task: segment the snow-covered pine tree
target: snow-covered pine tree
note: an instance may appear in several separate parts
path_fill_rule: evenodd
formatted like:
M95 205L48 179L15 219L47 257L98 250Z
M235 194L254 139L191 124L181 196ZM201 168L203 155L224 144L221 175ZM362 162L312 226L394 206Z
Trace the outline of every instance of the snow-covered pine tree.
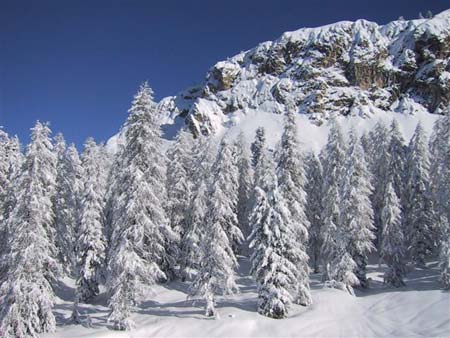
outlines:
M234 153L235 153L238 170L238 199L237 214L239 227L244 235L244 238L248 236L250 232L248 221L250 204L250 198L253 187L253 183L251 163L251 158L248 145L244 134L241 130L234 144Z
M59 265L56 259L57 251L54 245L54 215L52 205L52 201L55 189L56 169L56 158L53 151L53 146L49 137L51 132L47 124L43 124L38 121L32 130L31 141L27 148L26 157L16 190L16 203L8 218L7 231L7 248L5 258L7 272L1 281L0 294L0 335L5 338L26 337L36 337L41 333L55 331L55 318L52 312L54 294L51 285L59 271Z
M298 296L298 278L301 274L302 267L294 263L308 258L297 242L296 225L290 213L287 203L278 187L278 180L274 160L262 147L260 156L255 173L254 202L250 220L252 227L250 248L255 248L250 259L252 264L251 271L257 281L258 299L258 312L266 316L274 318L283 318L287 316L291 304Z
M201 241L205 234L205 219L207 208L208 188L212 158L212 151L211 138L199 137L193 146L191 159L188 172L192 182L192 187L187 216L186 221L186 229L181 239L180 256L180 272L182 280L190 279L195 271L199 269L201 260L200 247Z
M103 212L104 204L104 198L100 180L101 172L99 147L92 138L88 138L85 143L82 157L83 179L83 185L81 193L80 216L79 228L76 235L77 278L77 293L78 301L83 302L90 302L99 292L99 284L102 278L101 273L105 258L105 249L106 245L103 231L104 223L104 216Z
M426 136L423 128L419 121L409 145L407 164L407 175L405 193L406 204L404 213L410 257L415 264L424 266L426 257L431 253L433 246L433 239L432 228L435 221L434 209L431 195L429 171L430 169L429 155Z
M350 143L347 151L342 188L342 199L340 208L341 214L340 225L337 232L342 232L342 237L347 236L348 251L357 265L354 271L359 281L358 285L364 287L368 287L368 282L366 276L366 267L368 260L368 254L374 249L373 242L375 236L373 232L375 229L373 222L373 212L370 199L372 188L370 181L370 174L367 167L363 150L360 140L353 128L349 135Z
M69 273L71 267L69 262L70 261L65 250L67 248L62 237L70 236L70 231L68 234L61 230L66 224L63 216L66 211L64 207L65 203L62 193L62 181L66 173L63 173L62 167L64 162L64 158L66 149L66 143L62 133L57 133L53 140L54 146L54 150L57 160L56 169L57 173L56 180L56 188L53 205L55 216L55 226L56 230L55 235L55 244L58 250L58 257L62 265L64 273ZM73 237L71 242L69 239L68 243L73 242Z
M236 205L237 201L237 178L236 167L232 158L232 147L223 139L218 153L212 168L212 181L208 190L208 197L205 221L206 228L205 239L201 243L200 249L201 253L201 262L199 270L191 288L191 297L204 299L205 303L206 316L216 316L215 305L215 296L221 294L231 294L237 290L234 270L238 265L233 246L239 244L242 239L242 234L237 225Z
M401 132L400 127L397 120L393 119L389 130L388 161L387 176L390 177L393 187L397 195L400 199L401 205L401 209L403 205L404 188L405 184L406 149L405 141ZM386 183L384 183L384 191L386 188Z
M258 127L256 130L255 139L251 145L252 161L252 165L255 169L257 165L262 151L265 147L266 141L265 129L262 127Z
M115 158L115 154L111 154L108 149L106 144L102 142L102 143L97 144L98 150L100 173L99 178L100 188L100 192L103 197L104 195L104 200L106 203L106 195L108 190L109 178L110 171L112 167Z
M11 197L8 196L15 195L10 191L13 185L13 178L10 174L10 169L11 153L10 148L11 140L8 134L0 128L0 258L5 248L6 234L6 225L8 210L8 201ZM0 259L0 272L1 270L1 264L2 264ZM1 271L0 273L0 279L1 277Z
M321 191L323 184L323 173L322 166L316 155L311 151L306 157L305 161L306 165L306 181L305 190L307 199L306 210L306 214L310 223L309 234L309 255L311 258L311 262L312 268L315 273L319 272L319 267L321 252L322 240L321 236L322 226L322 195Z
M138 303L144 284L151 285L160 280L167 278L166 271L172 272L174 268L174 257L169 257L169 253L174 251L167 246L176 243L176 236L170 226L163 204L166 199L166 193L164 177L166 164L161 149L161 133L156 114L156 105L153 101L153 93L148 84L143 83L134 98L126 124L125 143L124 148L118 160L120 165L119 177L113 181L118 185L115 189L116 209L113 218L111 239L108 254L107 282L108 292L110 296L109 305L111 309L109 320L114 321L114 328L118 330L129 330L133 324L130 318L132 309Z
M292 230L296 240L298 252L291 257L286 257L296 266L298 294L294 296L294 301L299 304L306 306L312 304L309 285L309 270L307 250L309 238L308 235L309 221L306 215L306 209L305 176L303 156L300 150L300 146L297 137L297 127L293 110L288 110L281 139L281 144L278 153L277 165L278 189L282 196L290 213L291 221L293 225Z
M116 191L118 186L117 180L121 177L121 170L122 170L120 161L124 147L123 142L118 142L117 147L116 154L111 157L111 165L109 169L107 180L106 179L107 184L105 192L105 209L104 207L105 226L104 231L106 240L108 244L108 248L110 246L113 228L112 224L114 219L115 212L117 209L118 200L117 198L118 192ZM123 129L120 133L124 133ZM108 261L108 254L106 258ZM107 266L108 262L104 265Z
M189 172L189 167L192 156L193 139L192 135L189 131L182 129L179 132L172 147L168 150L167 177L167 189L168 201L167 212L172 230L175 232L178 238L182 238L187 227L187 219L189 203L189 199L191 195L192 185L192 178Z
M11 138L4 144L6 153L7 167L7 176L6 183L7 185L3 186L3 191L6 192L6 196L4 196L3 207L3 219L6 221L15 204L15 199L16 195L15 190L18 181L18 177L21 173L22 167L24 160L24 156L21 150L21 145L17 136Z
M441 216L445 216L450 218L450 211L448 207L448 202L450 198L450 106L445 115L437 120L434 124L429 146L430 152L430 174L431 188L434 199L434 206L437 214Z
M369 135L368 133L364 131L361 136L360 139L361 144L363 148L365 156L366 156L366 162L370 171L371 171L371 161L370 157L371 153L372 145L370 144Z
M444 216L441 216L440 225L440 231L439 254L440 280L441 283L444 289L450 290L450 222L448 218Z
M54 205L56 225L56 242L59 252L59 258L66 272L71 273L74 269L76 260L75 253L75 245L76 233L79 223L80 197L82 185L82 168L77 149L73 144L66 149L65 141L62 135L58 134L55 138L56 143L55 148L58 161L57 168L56 191Z
M227 234L231 245L235 254L239 252L240 245L243 240L243 234L239 227L237 216L238 208L238 189L239 185L238 168L236 164L236 158L234 158L233 150L233 146L222 138L216 158L211 169L211 175L213 176L212 187L210 192L211 196L217 199L223 195L223 200L219 201L222 207L216 210L216 220L220 223Z
M327 143L321 154L321 160L323 168L322 206L323 209L322 214L322 257L324 264L324 271L323 280L330 280L329 264L338 255L338 250L336 233L339 226L341 197L341 184L344 170L345 152L345 147L343 138L341 128L337 121L333 119L330 121L331 127L328 137Z
M437 222L436 223L434 240L439 250L439 263L441 270L441 274L440 279L444 289L450 289L450 209L448 206L450 199L450 106L445 112L445 115L436 121L433 128L433 133L430 142L430 156L431 160L430 173L431 186Z
M9 185L9 168L8 149L8 145L10 141L8 134L0 128L0 236L4 232L2 231L3 227L3 222L6 211L7 188ZM1 246L0 251L1 253Z
M376 229L377 241L376 241L378 250L381 244L381 234L382 230L381 223L381 215L383 207L385 189L388 176L388 166L389 162L388 158L389 150L389 132L384 122L380 121L375 125L374 129L369 132L369 147L367 156L369 167L372 177L372 185L374 188L371 196L374 218L374 222Z
M405 255L406 251L405 246L405 238L403 232L401 217L401 205L392 183L393 178L391 176L390 179L385 190L385 201L383 202L384 206L382 213L382 225L383 229L382 234L381 251L380 255L383 260L387 264L388 268L384 275L384 283L391 286L398 287L405 285L403 279L405 272Z

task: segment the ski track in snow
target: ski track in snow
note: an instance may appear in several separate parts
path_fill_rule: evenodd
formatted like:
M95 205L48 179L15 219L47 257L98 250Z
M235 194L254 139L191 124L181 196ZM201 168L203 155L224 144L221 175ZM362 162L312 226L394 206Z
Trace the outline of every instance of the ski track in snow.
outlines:
M252 278L248 276L249 260L241 256L238 282L240 293L232 296L219 298L218 303L219 319L205 318L202 301L196 304L187 298L188 283L174 282L154 287L154 296L149 296L136 310L132 317L136 324L135 330L128 332L119 332L111 330L111 325L107 321L108 313L106 293L102 293L93 304L80 304L80 313L84 318L88 313L92 320L92 328L79 325L69 325L65 324L71 313L74 290L74 281L66 278L57 289L57 303L54 310L58 325L56 333L42 335L49 338L102 337L225 337L402 337L450 337L450 294L439 289L438 278L438 269L435 262L430 262L425 269L415 268L407 275L405 287L396 289L384 287L382 280L385 265L371 264L368 268L368 276L372 279L370 290L356 290L356 297L339 290L324 288L320 280L320 274L312 275L311 285L314 304L309 308L293 305L290 311L289 318L278 320L267 318L257 313L257 299L256 286Z

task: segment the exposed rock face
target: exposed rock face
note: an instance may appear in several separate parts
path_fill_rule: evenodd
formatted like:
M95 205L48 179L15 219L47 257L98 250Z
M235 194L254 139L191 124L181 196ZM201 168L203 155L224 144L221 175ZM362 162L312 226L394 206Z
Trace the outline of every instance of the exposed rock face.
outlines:
M369 115L378 109L412 113L418 109L425 109L432 113L439 113L450 104L450 9L432 18L407 21L395 21L383 26L363 20L352 22L342 22L318 28L308 28L285 33L277 41L261 43L255 48L218 63L210 69L202 86L163 100L160 105L161 113L184 118L194 134L211 134L224 122L230 114L239 113L245 114L249 110L282 113L288 109L294 109L300 113L310 114L310 118L320 123L332 114L354 114Z

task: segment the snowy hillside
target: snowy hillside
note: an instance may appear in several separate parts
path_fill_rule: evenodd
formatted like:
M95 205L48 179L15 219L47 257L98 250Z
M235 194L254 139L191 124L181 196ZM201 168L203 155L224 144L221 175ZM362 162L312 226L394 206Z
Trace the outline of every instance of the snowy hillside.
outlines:
M238 281L240 294L220 300L218 306L221 319L206 319L201 308L194 306L193 301L187 299L187 285L180 282L155 287L153 296L144 301L133 316L137 326L136 331L125 333L111 331L107 322L109 310L105 302L105 294L101 294L93 305L82 305L80 312L84 316L90 316L92 320L92 328L66 324L72 309L73 281L66 279L60 286L58 303L55 308L59 326L56 333L44 335L49 338L73 338L90 337L94 338L145 337L387 337L447 337L450 331L450 296L440 290L437 282L438 274L435 263L429 263L427 269L416 269L408 274L406 281L408 286L400 289L389 289L382 285L382 275L386 266L379 267L375 264L369 266L369 275L372 279L370 290L358 292L356 298L337 290L324 288L320 280L320 274L313 275L311 284L314 304L310 309L295 305L289 318L279 321L267 318L256 313L257 299L256 287L252 277L248 276L249 262L245 259L241 259Z

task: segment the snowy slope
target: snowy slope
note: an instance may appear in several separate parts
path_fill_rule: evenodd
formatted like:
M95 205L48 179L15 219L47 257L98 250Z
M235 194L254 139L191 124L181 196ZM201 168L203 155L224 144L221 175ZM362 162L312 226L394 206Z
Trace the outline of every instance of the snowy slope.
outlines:
M100 295L95 305L82 305L82 314L89 314L92 319L92 328L63 324L70 315L71 303L67 301L74 291L70 280L66 280L67 285L62 285L59 291L60 296L55 310L59 325L56 333L43 335L45 337L81 337L249 337L448 337L450 333L450 295L440 290L437 282L438 272L434 262L428 264L427 269L416 269L408 274L406 281L407 286L397 289L389 289L383 286L382 281L384 266L370 265L368 275L372 278L370 291L357 291L356 298L339 290L325 288L319 281L321 276L313 274L312 285L313 306L309 308L293 306L289 319L276 320L261 316L256 313L257 301L256 288L252 278L247 275L250 263L242 257L238 281L241 293L237 295L219 300L218 308L221 319L206 319L200 304L195 307L192 300L187 300L187 283L176 282L154 288L155 294L144 301L133 316L137 326L135 330L130 332L118 332L110 330L107 321L108 310L105 304L105 294Z

